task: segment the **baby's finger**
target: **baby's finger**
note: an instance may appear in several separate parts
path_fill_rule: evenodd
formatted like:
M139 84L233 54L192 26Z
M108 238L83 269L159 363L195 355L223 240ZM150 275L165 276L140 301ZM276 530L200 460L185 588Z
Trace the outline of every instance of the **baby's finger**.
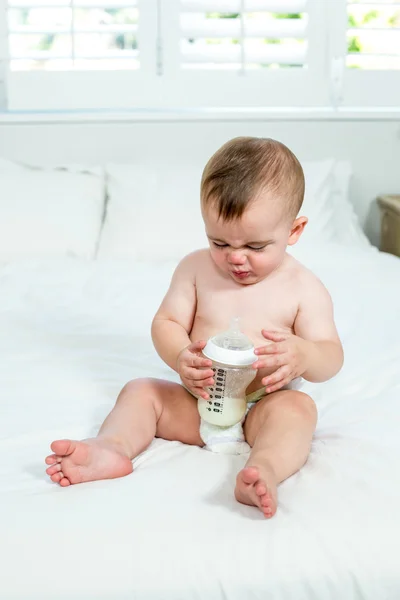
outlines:
M191 352L193 353L200 352L206 346L207 342L203 340L199 340L201 341L194 342L189 345L187 349Z
M269 394L273 392L277 391L281 389L290 383L290 378L285 378L287 379L283 379L275 384L271 386L266 387L266 393Z
M196 397L200 397L206 400L210 399L209 398L209 395L207 391L200 387L194 387L193 386L192 391Z
M269 387L288 377L290 373L290 369L287 365L283 365L285 366L282 366L273 373L262 379L262 383L265 387Z
M207 390L203 389L203 387L200 387L197 382L194 382L187 379L182 379L182 382L187 390L194 396L197 398L197 397L201 397L205 399L208 399L208 394Z
M192 386L197 388L201 388L202 389L208 387L213 386L213 380L211 379L205 379L207 380L195 381L193 380L191 383Z
M276 367L277 368L286 364L287 362L287 357L283 354L275 354L277 355L266 357L267 358L260 357L252 366L257 369L268 368L272 368Z
M286 340L289 336L289 334L281 332L271 331L263 329L262 332L263 337L274 342L280 342Z
M286 349L285 345L281 342L277 343L272 343L265 346L261 346L256 348L254 351L256 355L267 355L281 353L285 351Z
M204 358L200 357L196 357L193 359L192 366L195 367L200 368L211 367L212 365L212 361L209 359Z
M214 372L210 369L205 370L203 369L188 368L186 372L185 373L185 377L192 380L201 380L206 379L213 378L214 374Z

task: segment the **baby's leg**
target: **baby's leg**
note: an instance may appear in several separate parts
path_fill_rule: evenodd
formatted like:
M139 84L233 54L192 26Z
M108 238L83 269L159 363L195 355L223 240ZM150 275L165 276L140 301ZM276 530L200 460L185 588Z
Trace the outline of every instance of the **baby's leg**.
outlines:
M301 392L293 390L282 390L271 394L260 400L248 415L244 428L246 440L252 447L252 451L244 469L238 474L235 492L236 499L242 503L257 506L264 514L266 518L275 515L277 503L277 485L299 470L307 460L317 420L317 411L314 401L307 395Z
M187 444L203 446L199 431L200 419L197 408L197 400L179 384L157 379L138 379L130 382L124 386L113 409L104 422L96 438L87 439L83 441L61 440L54 441L51 445L54 454L46 458L46 464L51 465L46 471L53 481L58 483L62 486L94 480L122 477L133 471L131 460L144 450L151 442L155 436L170 440L176 440Z

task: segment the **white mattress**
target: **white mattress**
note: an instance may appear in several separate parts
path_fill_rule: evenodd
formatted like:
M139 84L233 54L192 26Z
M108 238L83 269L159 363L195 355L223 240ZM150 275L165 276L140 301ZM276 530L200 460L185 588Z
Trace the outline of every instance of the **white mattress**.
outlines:
M81 262L73 259L13 264L0 267L0 599L35 599L186 600L347 599L396 600L400 597L400 466L400 389L399 378L400 336L400 261L371 249L350 252L329 247L301 257L325 281L334 298L338 326L345 346L346 365L336 378L324 384L305 384L319 406L319 423L308 464L279 488L279 513L266 522L256 509L237 504L232 495L235 476L246 458L214 455L202 449L157 439L135 462L134 474L122 479L61 488L47 479L44 460L53 439L66 436L79 437L94 434L126 381L140 375L176 378L153 351L149 334L150 321L167 286L174 265Z

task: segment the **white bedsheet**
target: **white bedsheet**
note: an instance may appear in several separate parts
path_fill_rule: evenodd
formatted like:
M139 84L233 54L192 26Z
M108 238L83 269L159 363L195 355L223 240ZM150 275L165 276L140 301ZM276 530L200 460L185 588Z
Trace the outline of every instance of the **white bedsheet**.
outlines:
M237 504L232 495L235 477L246 458L219 455L175 442L156 441L135 462L135 472L126 478L61 488L51 483L45 474L44 458L49 452L49 443L55 438L93 435L112 406L120 387L132 377L148 375L177 379L153 351L149 334L150 321L165 290L174 265L81 262L74 259L13 264L0 267L0 600L72 599L143 600L329 600L346 599L397 600L400 596L400 383L400 261L370 249L348 252L332 246L311 252L303 249L301 258L324 280L334 298L337 323L345 347L346 361L342 372L329 383L305 386L319 405L319 423L308 464L279 488L279 512L270 522L263 519L256 509Z

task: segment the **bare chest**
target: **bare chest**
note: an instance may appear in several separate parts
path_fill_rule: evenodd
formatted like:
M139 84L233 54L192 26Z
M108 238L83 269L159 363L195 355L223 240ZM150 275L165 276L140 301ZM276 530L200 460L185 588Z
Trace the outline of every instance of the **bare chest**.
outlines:
M197 287L197 306L191 334L192 339L205 339L229 327L230 320L234 317L239 317L242 331L256 344L262 343L264 339L261 333L261 329L292 331L298 307L293 289L285 278L275 278L269 282L265 280L256 284L247 286L239 286L233 282L214 277L199 279Z

